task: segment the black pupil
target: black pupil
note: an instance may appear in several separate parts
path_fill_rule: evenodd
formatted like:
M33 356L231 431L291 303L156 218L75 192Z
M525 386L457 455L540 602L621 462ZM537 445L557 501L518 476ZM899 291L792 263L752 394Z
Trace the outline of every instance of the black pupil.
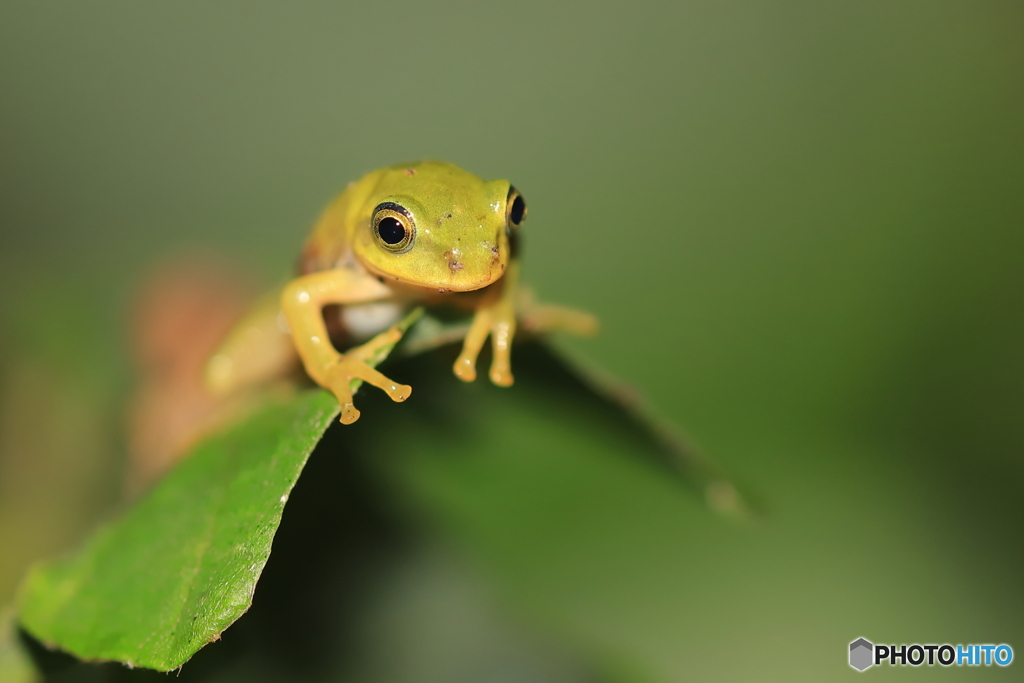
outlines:
M521 195L517 195L514 200L509 215L510 222L514 225L519 225L523 219L525 211L525 203Z
M386 243L390 245L394 245L400 243L405 237L406 232L404 227L398 219L391 217L384 217L378 224L378 233L381 239Z

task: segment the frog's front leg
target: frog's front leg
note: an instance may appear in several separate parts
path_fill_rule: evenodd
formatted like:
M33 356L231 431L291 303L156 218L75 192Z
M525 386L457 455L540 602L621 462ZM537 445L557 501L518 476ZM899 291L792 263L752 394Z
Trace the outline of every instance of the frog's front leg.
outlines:
M332 345L323 319L322 308L329 304L354 304L371 302L389 297L392 291L372 277L346 269L336 269L314 273L295 279L286 286L281 297L281 307L288 322L299 355L308 374L320 385L333 392L342 408L340 421L347 425L357 420L360 414L353 404L351 382L358 379L384 390L392 400L399 402L407 399L411 393L411 387L394 382L366 363L380 347L397 342L402 334L395 326L366 343L341 355Z
M516 307L519 267L518 261L512 261L500 282L501 286L485 293L482 297L474 314L473 320L464 341L463 348L453 367L455 375L464 381L473 381L476 377L476 361L486 339L491 335L493 355L489 376L492 382L500 386L512 386L514 379L510 364L511 347L516 328Z

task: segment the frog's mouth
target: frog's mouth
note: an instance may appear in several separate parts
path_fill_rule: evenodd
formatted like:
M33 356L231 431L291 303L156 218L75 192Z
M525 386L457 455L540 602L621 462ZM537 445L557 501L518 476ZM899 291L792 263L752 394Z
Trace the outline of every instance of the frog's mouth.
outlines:
M487 240L468 245L462 244L426 256L423 251L413 250L405 254L397 254L383 264L367 260L363 264L370 272L392 287L406 288L433 293L466 292L477 290L492 284L503 276L508 266L510 254L508 241L500 239L500 235L494 240Z
M414 289L429 293L441 293L468 292L478 290L493 284L503 276L507 266L507 259L497 259L484 263L466 264L459 260L458 255L454 254L450 257L443 259L437 267L431 268L429 273L417 268L416 274L374 273L391 286Z
M465 292L478 290L488 286L499 280L504 274L506 264L503 263L499 266L490 268L486 273L481 276L475 277L454 277L447 281L438 283L438 291L445 290L452 292Z

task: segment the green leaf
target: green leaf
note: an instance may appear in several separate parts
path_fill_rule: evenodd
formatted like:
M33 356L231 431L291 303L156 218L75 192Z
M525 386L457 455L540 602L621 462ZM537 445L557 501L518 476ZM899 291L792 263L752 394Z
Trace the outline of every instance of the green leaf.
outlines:
M336 400L328 391L310 390L269 400L240 423L204 441L143 499L117 520L100 529L73 557L32 569L19 594L19 618L26 629L47 646L59 648L87 660L113 660L165 671L178 668L206 644L213 641L248 609L290 493L311 452L339 412ZM433 470L468 496L479 487L472 482L476 466L463 459L472 454L484 455L483 465L499 452L509 455L501 461L513 467L501 477L511 483L516 480L515 462L559 467L558 453L577 453L562 464L586 470L587 457L632 454L706 493L709 486L728 486L733 511L743 508L734 488L708 462L652 424L638 406L617 385L571 365L538 343L519 344L515 359L518 384L512 389L500 389L483 382L466 385L451 377L451 348L435 348L451 339L452 326L429 317L411 333L393 375L412 380L419 398L395 407L379 391L360 395L364 416L357 427L347 427L338 435L359 452L373 454L383 447L382 472L392 471L387 454L400 453L410 440L421 445L408 453L433 451L441 470L403 459L409 471L391 479L397 487ZM427 491L442 482L420 480L416 488ZM422 313L417 309L403 323L407 328ZM439 511L451 505L438 500Z
M328 392L310 391L284 402L268 405L240 425L204 442L129 513L101 530L72 558L32 570L19 595L19 616L25 628L48 646L56 646L86 660L114 660L164 671L177 668L202 646L219 638L220 634L248 609L257 580L266 562L286 500L315 444L337 413L337 403Z
M99 530L77 554L65 560L33 568L19 592L19 617L25 628L44 643L89 660L114 660L164 671L178 668L203 646L214 640L249 608L257 581L267 560L286 501L310 453L338 413L338 403L328 391L309 390L292 397L269 398L244 421L204 441L127 514ZM407 329L423 312L417 308L399 325ZM390 347L368 361L375 366L386 358Z

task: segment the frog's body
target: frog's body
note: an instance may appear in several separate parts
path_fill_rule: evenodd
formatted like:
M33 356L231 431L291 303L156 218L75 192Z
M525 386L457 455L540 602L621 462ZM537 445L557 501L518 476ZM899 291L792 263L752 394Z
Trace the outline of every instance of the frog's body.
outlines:
M452 303L473 309L473 319L453 371L464 381L474 380L476 359L489 334L494 353L489 376L494 383L505 387L513 383L509 357L517 320L518 262L515 252L516 233L526 216L525 201L507 181L485 181L448 163L426 161L376 170L353 183L329 205L314 228L299 261L299 276L285 287L276 306L272 300L253 311L210 361L206 373L209 387L223 392L271 374L295 350L312 379L334 393L342 407L341 422L350 424L360 416L352 403L351 380L360 379L385 391L395 402L407 399L412 387L395 383L366 363L383 345L395 343L402 333L391 325L404 307L416 304ZM333 347L323 313L324 306L340 304L350 332L365 337L384 329L373 339L342 354ZM595 325L587 315L536 306L538 327L567 326L584 330ZM279 310L288 324L280 325ZM279 328L290 330L290 341Z

